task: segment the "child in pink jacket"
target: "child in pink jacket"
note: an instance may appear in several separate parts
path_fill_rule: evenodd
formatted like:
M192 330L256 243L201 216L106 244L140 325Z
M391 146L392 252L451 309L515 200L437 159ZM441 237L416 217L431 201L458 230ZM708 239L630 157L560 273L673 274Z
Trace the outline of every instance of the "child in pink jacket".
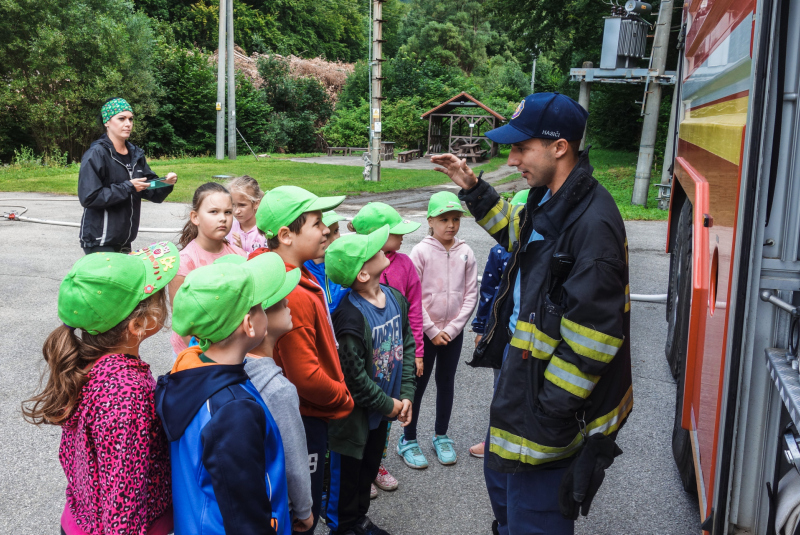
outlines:
M418 444L416 434L422 399L435 362L437 367L435 377L437 389L435 433L431 441L440 463L444 465L456 464L457 458L452 440L447 435L454 397L454 381L463 341L463 331L477 304L477 266L472 249L456 236L464 210L455 194L444 191L433 195L429 202L428 213L429 235L413 248L410 257L420 278L422 287L423 349L422 374L419 369L411 423L406 427L397 447L397 452L409 467L419 469L427 467L428 463Z
M423 318L420 280L413 262L408 255L398 252L403 242L403 236L419 229L421 224L404 219L393 207L381 202L371 202L364 206L348 225L348 229L359 234L368 234L385 225L390 226L390 236L382 249L391 265L381 274L380 283L396 288L409 302L409 323L416 345L415 359L417 376L423 375ZM390 491L398 488L398 482L381 463L375 483L381 490ZM390 421L386 439L388 448L388 439L391 423ZM382 457L386 457L386 447ZM373 489L373 495L377 494L377 490Z

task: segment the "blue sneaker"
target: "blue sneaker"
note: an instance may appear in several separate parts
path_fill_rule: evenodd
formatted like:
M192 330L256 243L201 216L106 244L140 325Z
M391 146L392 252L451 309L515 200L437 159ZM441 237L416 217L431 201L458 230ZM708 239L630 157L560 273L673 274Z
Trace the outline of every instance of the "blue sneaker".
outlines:
M408 467L415 469L423 469L428 467L428 463L418 444L417 440L406 441L404 436L401 434L397 447L397 454L401 456Z
M442 465L451 465L456 463L457 459L456 453L453 446L454 442L446 435L437 435L433 437L432 441L434 449L436 452L438 460Z

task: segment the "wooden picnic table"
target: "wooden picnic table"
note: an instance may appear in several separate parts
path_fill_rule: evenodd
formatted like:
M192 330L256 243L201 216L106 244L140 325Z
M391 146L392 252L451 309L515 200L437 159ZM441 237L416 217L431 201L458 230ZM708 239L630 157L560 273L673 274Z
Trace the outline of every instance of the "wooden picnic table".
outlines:
M335 152L336 153L340 153L344 156L348 155L349 148L347 147L328 147L327 150L327 156L333 156Z
M468 159L472 159L472 163L476 163L484 157L487 152L486 150L475 150L480 148L480 143L469 143L461 145L458 156L462 158Z
M382 142L383 153L381 154L382 160L394 160L394 148L395 142L387 142Z

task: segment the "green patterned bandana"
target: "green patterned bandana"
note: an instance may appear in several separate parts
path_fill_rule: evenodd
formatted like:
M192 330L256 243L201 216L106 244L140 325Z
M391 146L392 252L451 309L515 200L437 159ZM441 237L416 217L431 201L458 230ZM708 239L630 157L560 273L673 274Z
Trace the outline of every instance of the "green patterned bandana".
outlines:
M121 98L116 98L104 104L101 110L102 118L104 124L108 122L112 117L122 112L127 111L133 113L133 110L127 101Z

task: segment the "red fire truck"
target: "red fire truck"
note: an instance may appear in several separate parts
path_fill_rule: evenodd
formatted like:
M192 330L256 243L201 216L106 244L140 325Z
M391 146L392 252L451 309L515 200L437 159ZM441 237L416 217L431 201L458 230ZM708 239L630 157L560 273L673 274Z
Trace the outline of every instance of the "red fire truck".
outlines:
M671 256L667 318L669 327L665 353L678 385L672 448L685 490L697 493L703 530L711 534L744 533L763 535L774 533L777 482L791 470L799 470L800 386L797 369L798 322L800 298L800 106L800 0L686 0L683 10L682 50L678 71L676 126L674 132L673 168L667 249ZM781 500L800 499L789 494Z

